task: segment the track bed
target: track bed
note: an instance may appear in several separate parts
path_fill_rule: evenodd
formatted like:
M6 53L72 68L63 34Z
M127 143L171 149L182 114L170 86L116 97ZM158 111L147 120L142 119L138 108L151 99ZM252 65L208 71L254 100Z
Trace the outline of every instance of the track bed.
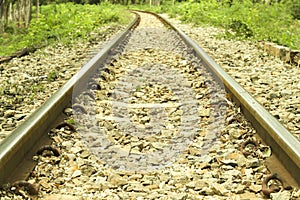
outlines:
M26 182L32 186L24 188L24 184L6 185L0 194L4 198L24 199L28 198L53 199L226 199L262 199L268 197L280 199L285 197L298 198L300 194L297 188L289 186L289 177L282 174L274 175L267 167L266 163L272 154L272 149L261 140L253 126L244 116L241 109L230 100L225 86L208 69L192 48L186 45L176 31L165 25L154 16L147 13L137 12L141 19L135 29L130 29L123 42L107 53L105 62L99 62L94 70L86 76L77 75L79 82L74 83L71 96L72 106L66 104L64 110L66 115L64 119L65 124L51 129L48 134L51 139L51 144L32 157L37 163ZM19 195L12 192L18 190Z

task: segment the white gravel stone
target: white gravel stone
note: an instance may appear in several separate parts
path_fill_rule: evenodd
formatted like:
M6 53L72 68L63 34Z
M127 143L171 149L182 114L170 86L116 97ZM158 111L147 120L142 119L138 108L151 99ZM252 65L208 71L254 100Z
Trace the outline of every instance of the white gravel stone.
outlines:
M38 108L56 91L80 69L92 56L96 54L99 49L114 35L124 27L120 26L107 26L99 28L99 29L95 35L96 39L91 42L81 41L71 46L63 46L62 44L58 44L37 50L37 51L21 58L15 58L8 62L0 64L0 68L2 69L0 77L0 100L1 104L0 109L0 117L6 117L2 122L0 119L0 142L5 138L32 113Z
M143 161L141 156L153 151L164 149L169 143L169 137L175 137L178 133L177 129L183 118L184 112L179 100L188 99L193 95L198 103L205 109L211 108L211 102L217 99L208 98L209 90L206 81L208 77L201 69L195 70L188 55L181 55L180 49L173 48L171 44L179 44L177 38L161 25L154 27L155 23L147 14L142 14L141 27L134 31L123 56L119 56L113 67L107 66L114 72L110 74L112 79L100 81L101 89L96 93L97 104L96 115L99 120L94 124L102 128L100 133L106 133L105 137L92 130L98 130L94 127L88 129L91 139L90 143L85 143L80 132L84 127L78 128L78 132L69 133L62 129L51 132L51 137L55 138L53 145L61 146L61 154L58 158L53 156L49 157L37 156L38 163L29 179L39 183L43 183L45 187L41 187L39 195L41 199L53 198L88 199L228 199L265 199L260 192L262 179L269 173L264 164L266 157L254 155L246 156L239 150L243 141L240 137L254 137L255 131L242 115L240 109L234 106L230 101L226 99L227 105L222 123L208 113L199 113L197 109L191 108L186 109L201 118L200 122L189 119L195 127L187 127L196 130L191 142L187 145L178 138L176 145L184 145L184 150L174 155L170 153L174 159L165 165L150 171L142 170L128 170L128 166L124 166L121 160L130 157L134 151L132 167L138 164L146 168L151 165L157 166L163 162L164 158L156 157L148 163ZM128 127L123 132L118 130L121 125L115 123L110 116L112 112L112 102L110 98L116 82L125 74L130 78L147 73L141 69L131 74L129 72L148 63L156 63L161 61L164 66L168 66L179 71L188 80L184 85L187 89L192 88L195 94L185 94L186 90L176 99L173 91L166 87L143 84L136 87L129 102L132 106L127 108L132 122L144 128L150 125L145 117L151 116L151 106L158 105L165 110L166 119L162 117L153 124L164 122L163 126L166 131L142 136L137 134ZM97 139L106 139L115 142L114 143L97 147ZM223 57L238 57L242 60L249 60L251 57L228 54ZM207 129L211 124L221 127L217 133ZM11 190L0 191L0 195L12 197ZM152 67L154 77L161 77L161 70L157 70ZM205 32L206 36L215 42L215 40L211 33ZM174 88L181 86L178 80L173 80ZM116 105L122 104L122 100L115 97ZM119 87L129 88L134 81ZM153 38L162 38L158 45ZM164 115L155 109L155 116ZM96 149L88 148L88 144L94 144ZM117 113L120 119L124 118L121 111ZM213 48L218 48L218 44L211 44ZM124 153L118 154L118 149L122 149ZM259 149L264 149L264 145L259 144ZM142 43L138 41L148 35ZM113 161L117 165L110 165L109 161ZM192 84L196 79L199 84ZM148 102L150 106L143 108ZM78 120L85 120L84 116ZM158 126L151 131L162 127ZM157 45L161 48L158 52ZM85 122L89 123L90 119Z
M281 192L275 193L271 193L271 195L270 195L272 200L290 200L292 196L291 197L291 192L287 191L283 191Z
M300 113L300 106L299 102L300 94L299 86L300 82L300 71L299 67L290 64L268 55L263 50L263 46L261 43L253 41L243 41L227 40L217 36L223 35L225 30L213 27L199 27L188 24L183 24L178 20L169 18L165 13L163 17L167 19L197 42L218 64L248 91L252 95L269 111L291 132L300 140L300 127L299 125L300 115L296 115ZM290 114L292 114L289 120L287 117Z

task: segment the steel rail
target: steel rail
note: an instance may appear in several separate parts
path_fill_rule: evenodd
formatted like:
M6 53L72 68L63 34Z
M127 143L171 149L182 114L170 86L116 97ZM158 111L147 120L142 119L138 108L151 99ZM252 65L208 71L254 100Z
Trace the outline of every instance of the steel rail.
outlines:
M34 146L38 143L39 139L48 133L52 126L51 126L61 114L66 105L71 104L72 94L74 85L79 83L83 86L88 81L88 77L96 71L98 66L108 57L112 48L123 41L128 32L138 23L137 17L126 29L114 39L104 48L90 61L71 79L57 92L38 110L29 117L28 120L19 127L7 138L0 144L0 185L10 181L11 174L15 172L17 166L21 164L24 160L25 155L32 150ZM231 94L233 99L241 106L243 112L246 116L253 124L260 136L266 143L272 147L272 151L283 163L283 164L295 178L298 182L300 179L300 142L270 114L259 103L218 65L191 39L182 32L158 15L155 15L162 21L177 32L187 45L193 48L195 53L203 62L221 84L225 86L227 91Z
M296 182L300 185L300 141L292 135L289 131L258 102L239 84L216 63L202 48L183 32L175 27L162 17L156 14L155 14L160 20L164 22L179 34L186 44L194 49L195 53L203 62L210 71L225 88L237 105L240 106L243 113L252 124L263 141L271 147L274 154L282 163L285 168L293 177Z
M81 69L81 70L66 83L55 93L37 110L33 114L4 140L0 145L0 185L16 181L20 178L26 178L21 175L14 176L20 166L32 159L32 155L36 152L38 148L42 146L40 140L46 136L47 138L47 133L52 129L57 122L57 119L63 114L63 110L69 105L71 105L73 88L78 82L81 84L85 84L88 79L88 76L94 72L100 64L104 62L106 58L110 55L112 49L122 42L128 34L139 22L140 18L136 15L135 19L120 33L114 38L95 56L85 65ZM77 87L77 92L80 92L80 87Z

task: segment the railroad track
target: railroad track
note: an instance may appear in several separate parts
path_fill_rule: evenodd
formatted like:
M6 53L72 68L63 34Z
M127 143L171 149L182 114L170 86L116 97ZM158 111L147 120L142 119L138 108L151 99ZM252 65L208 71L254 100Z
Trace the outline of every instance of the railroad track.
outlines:
M72 198L64 195L77 195L87 198L144 198L154 199L174 196L178 199L192 199L210 196L220 199L228 195L247 198L275 197L281 195L298 196L297 189L300 178L300 155L299 142L274 118L192 41L186 35L158 16L136 11L138 17L128 27L105 47L39 109L0 144L0 184L13 183L4 186L1 195L10 194L11 190L24 197L38 194L46 198L48 193L57 198Z

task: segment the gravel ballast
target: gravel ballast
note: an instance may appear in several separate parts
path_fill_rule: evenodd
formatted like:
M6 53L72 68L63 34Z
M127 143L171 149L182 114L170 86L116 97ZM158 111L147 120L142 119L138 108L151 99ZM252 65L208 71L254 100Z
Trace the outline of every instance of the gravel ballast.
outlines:
M256 132L243 116L239 108L223 97L215 103L216 98L211 98L218 90L211 87L213 84L208 75L197 60L171 30L156 25L157 21L147 14L142 14L142 19L140 25L132 34L123 53L117 57L96 79L100 87L90 95L83 94L75 99L77 104L83 106L88 114L80 114L80 110L73 113L67 121L74 121L78 123L77 132L73 132L66 127L52 130L49 135L53 140L52 146L59 149L60 155L42 154L33 157L37 164L27 181L35 185L39 185L38 199L67 199L71 200L86 199L263 199L264 180L270 173L266 167L265 161L272 153L270 148L264 145L254 137ZM12 193L17 188L9 186L0 192L4 199L16 199L33 198L21 189L19 195ZM298 198L300 194L296 189L286 190L282 188L280 192L271 194L269 198L278 199ZM189 134L188 128L192 128L194 132L190 142L186 143L183 139L190 135L180 136L180 125L187 124L185 133ZM162 152L162 157L158 155L149 160L142 155L151 155L151 152ZM138 129L146 129L144 136L132 131L134 127ZM184 107L184 101L196 103L197 107ZM226 106L226 110L221 109L221 113L209 114L221 108L212 105ZM165 164L166 152L172 156L171 162ZM183 144L183 150L174 153L174 148ZM129 118L125 114L130 115L130 125L120 123ZM153 116L158 117L158 121L154 121L154 129L151 125ZM195 115L195 118L188 118L184 113ZM123 104L130 106L122 111ZM168 85L160 84L164 81L172 84ZM200 119L200 123L188 123ZM253 141L250 145L244 142L249 140ZM99 146L102 139L107 141ZM224 126L218 122L219 116ZM211 134L216 128L218 133ZM121 161L128 159L127 164ZM171 141L173 137L177 137L175 141ZM159 109L166 109L162 113ZM96 131L100 129L101 135ZM221 92L221 97L226 94Z
M73 132L66 127L51 130L49 136L53 141L52 146L58 149L61 154L55 155L48 152L32 157L37 163L27 182L39 186L39 195L32 197L21 188L19 196L14 193L15 187L8 186L0 191L1 200L16 199L65 199L69 200L96 199L201 199L266 199L263 194L265 178L270 174L265 164L266 159L271 156L272 150L256 139L256 132L249 122L243 116L239 108L227 99L225 93L220 92L220 96L224 95L219 101L221 106L225 105L226 109L214 115L210 114L216 108L212 106L217 97L212 98L214 89L207 73L184 46L177 36L160 24L156 25L157 20L146 14L141 14L142 18L139 28L134 31L126 46L123 54L116 58L96 80L100 87L97 91L89 91L94 95L83 95L78 97L76 103L84 106L89 115L71 113L67 121L80 123L77 132ZM195 132L189 143L181 142L184 146L183 150L175 153L170 163L165 164L163 158L144 161L141 155L160 151L168 146L173 150L173 146L169 145L170 139L179 135L179 125L183 120L186 109L188 114L193 113L200 122L189 127ZM111 118L112 113L122 120L127 119L124 112L113 107L122 107L122 100L130 104L127 113L130 117L130 121L137 127L145 130L143 137L132 130L132 126L122 126ZM275 200L284 199L296 199L300 197L300 192L296 189L285 189L281 188L280 192L273 193L268 197ZM161 122L157 128L163 127L162 131L153 134L151 127L151 117L157 113L159 117L160 111L151 109L153 105L166 109L157 122ZM180 74L172 80L172 89L158 82L169 78L166 69ZM219 45L209 31L219 31L213 28L204 29L207 37L215 44L216 51L220 51ZM73 55L74 62L78 64L80 68L86 55L82 49L80 57ZM185 109L182 105L184 100L197 102L197 110L193 107ZM19 107L15 107L8 110L3 110L3 114L14 118ZM128 170L128 163L121 162L123 158L133 161L133 165L142 165L137 169L133 166L133 170ZM178 24L176 26L189 34L194 28ZM97 140L105 139L112 143L105 146L101 146ZM98 127L106 137L101 138L98 132L93 133ZM36 105L30 101L31 110L41 105L37 101ZM215 58L219 64L230 60ZM186 90L193 90L189 93L181 92L179 85ZM70 70L68 77L76 72L79 68ZM52 83L56 85L62 85L57 78ZM282 187L273 182L272 186L276 188ZM217 121L221 114L222 125ZM217 129L217 134L212 134L213 129ZM49 63L52 56L44 60ZM86 133L91 134L86 136L89 140L83 138ZM148 165L154 166L150 171ZM251 141L249 146L245 141ZM151 107L143 108L146 104ZM122 149L121 153L115 150ZM50 93L41 99L51 95Z
M173 18L169 18L167 14L162 16L167 19L173 24L187 34L194 40L229 74L253 96L296 137L300 140L300 68L294 65L284 62L279 59L269 55L263 51L263 47L262 43L251 41L240 41L221 39L219 36L224 33L224 30L213 27L196 27L190 24L185 24Z
M31 114L38 108L55 92L79 70L92 56L96 54L98 50L124 27L119 25L100 27L96 32L91 34L91 39L88 41L81 41L75 44L67 45L58 44L41 49L24 57L15 58L8 62L0 64L0 142L4 139Z

